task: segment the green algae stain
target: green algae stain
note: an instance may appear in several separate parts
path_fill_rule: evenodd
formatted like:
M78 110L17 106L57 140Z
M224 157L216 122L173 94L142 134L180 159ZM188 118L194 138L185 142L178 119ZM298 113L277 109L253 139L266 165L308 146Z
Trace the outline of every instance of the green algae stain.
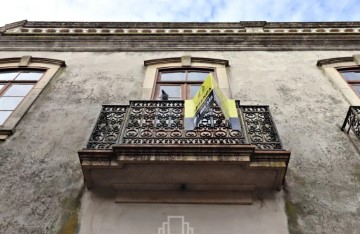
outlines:
M59 234L69 234L78 233L79 229L78 216L78 210L77 210L73 212L72 212L64 224L62 228L59 232Z
M358 180L360 181L360 164L356 164L358 165L355 165L353 174L357 179Z
M289 232L292 233L296 234L300 234L302 233L299 227L298 220L298 215L303 211L297 207L297 205L289 201L286 201L285 206L285 208L288 219Z
M79 219L79 212L81 204L81 199L83 192L84 189L82 188L78 195L74 198L74 197L66 199L62 202L62 206L64 207L65 211L62 218L63 222L62 226L59 232L57 233L62 234L71 234L78 233L80 228Z

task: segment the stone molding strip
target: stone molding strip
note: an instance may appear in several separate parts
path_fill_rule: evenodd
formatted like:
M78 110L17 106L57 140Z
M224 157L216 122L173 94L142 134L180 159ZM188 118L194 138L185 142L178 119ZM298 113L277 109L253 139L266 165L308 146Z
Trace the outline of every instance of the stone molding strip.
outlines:
M161 64L175 63L179 63L183 60L182 59L181 57L174 57L172 58L165 58L159 59L145 60L144 62L144 66L147 66ZM216 64L227 66L229 66L229 61L227 60L219 59L207 58L195 57L191 57L191 62L205 63Z
M353 62L354 60L354 58L352 57L335 57L337 58L333 58L318 60L317 62L317 66L321 66L330 64L346 62Z
M30 61L34 63L38 63L51 64L57 65L61 67L65 67L66 65L65 61L62 60L52 59L45 58L33 57L30 56ZM4 58L0 59L0 64L9 63L20 63L22 59L22 57L13 57L9 58Z

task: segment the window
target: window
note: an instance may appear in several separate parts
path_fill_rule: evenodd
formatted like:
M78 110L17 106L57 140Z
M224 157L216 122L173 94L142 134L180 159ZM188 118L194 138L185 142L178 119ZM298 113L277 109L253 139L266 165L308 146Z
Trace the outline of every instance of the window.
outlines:
M61 67L65 67L65 61L46 58L40 58L28 56L22 56L24 57L0 58L0 140L5 140L14 133L15 128L20 122L28 110L53 77L57 74Z
M14 111L19 105L22 101L29 93L37 82L43 76L44 72L40 70L9 70L1 71L0 69L0 125L3 125L8 118Z
M360 69L340 69L338 70L347 83L349 84L358 96L360 96Z
M212 73L214 77L218 82L219 86L226 95L230 98L232 97L227 75L227 68L229 65L229 61L221 59L211 58L192 57L188 55L185 55L180 57L162 58L153 59L144 61L144 65L146 68L146 73L141 92L141 100L156 100L161 99L161 89L169 96L168 100L178 100L189 99L194 96L208 74Z
M196 93L207 76L211 73L213 74L213 70L207 69L166 69L164 70L159 70L153 95L153 99L158 100L178 100L191 99Z
M324 73L327 77L342 94L347 100L351 105L358 106L360 105L360 98L359 92L360 90L358 85L360 85L359 73L360 71L360 55L355 54L355 55L347 57L340 57L323 59L317 61L317 65Z

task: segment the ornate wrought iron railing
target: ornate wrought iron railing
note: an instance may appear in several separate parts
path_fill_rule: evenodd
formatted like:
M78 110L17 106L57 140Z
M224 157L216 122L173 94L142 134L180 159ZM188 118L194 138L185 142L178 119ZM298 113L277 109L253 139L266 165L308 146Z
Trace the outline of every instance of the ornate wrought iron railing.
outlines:
M184 110L184 101L130 101L130 105L104 105L88 142L87 149L109 149L115 144L154 144L158 145L199 144L220 144L224 145L245 144L250 144L255 145L258 150L279 150L283 149L280 139L271 115L268 106L244 106L237 102L237 107L241 124L242 124L242 130L232 130L228 125L219 107L214 104L211 109L200 122L198 127L190 131L183 130Z
M348 132L349 134L350 130L351 129L354 134L360 139L360 106L350 106L347 113L346 117L343 124L341 128L342 131L346 131L347 134ZM348 126L347 131L346 129L347 125Z

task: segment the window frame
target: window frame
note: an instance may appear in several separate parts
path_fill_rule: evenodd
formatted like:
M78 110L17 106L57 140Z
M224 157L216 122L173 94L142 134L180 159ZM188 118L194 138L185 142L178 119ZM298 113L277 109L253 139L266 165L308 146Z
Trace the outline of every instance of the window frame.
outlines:
M180 92L181 98L180 100L185 100L191 98L187 95L190 94L190 89L191 85L199 85L199 86L204 82L202 81L187 81L189 80L181 81L161 81L161 74L165 72L185 71L185 75L187 79L187 76L188 72L195 71L202 71L211 73L216 80L217 80L215 69L210 67L166 67L168 68L163 68L157 69L155 82L154 83L153 92L152 90L151 100L158 100L158 98L160 91L160 86L178 86L182 87Z
M57 74L61 67L65 67L66 65L64 61L60 60L44 58L39 58L28 56L24 56L22 57L10 58L6 58L0 59L0 71L11 70L34 70L38 71L40 70L44 72L42 76L23 99L17 106L13 111L13 112L0 127L0 141L6 140L7 138L15 132L15 127L17 126L28 110L38 97L43 90L53 77ZM25 83L29 83L29 79L23 82ZM6 92L7 88L2 90L2 92Z

